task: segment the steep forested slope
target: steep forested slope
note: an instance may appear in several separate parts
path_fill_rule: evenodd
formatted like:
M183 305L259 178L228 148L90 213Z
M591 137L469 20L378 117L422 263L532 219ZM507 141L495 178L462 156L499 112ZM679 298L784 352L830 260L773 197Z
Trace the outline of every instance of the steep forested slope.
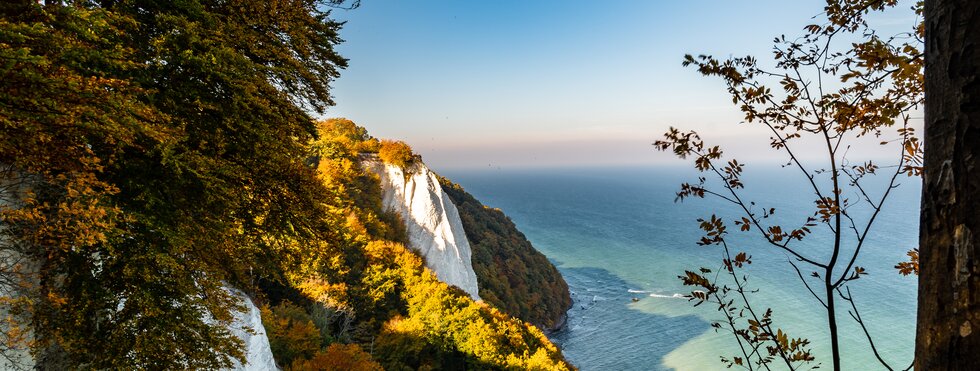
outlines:
M545 256L536 250L514 224L501 210L485 206L458 185L445 178L439 178L444 190L448 194L459 211L467 236L473 251L472 263L480 284L480 296L486 301L505 312L546 329L553 329L563 323L565 312L571 307L571 300L567 284L557 270Z
M280 297L276 308L270 311L269 333L275 349L279 349L277 359L316 359L317 347L306 351L290 350L297 344L310 343L289 338L292 333L308 333L318 344L353 343L371 351L371 357L388 369L447 368L473 367L488 368L531 368L562 369L567 368L558 349L535 327L517 320L484 303L475 302L459 289L439 281L424 265L421 258L404 246L405 232L398 217L383 210L377 176L360 166L359 154L385 148L367 135L366 131L347 120L335 119L318 124L320 138L309 147L320 179L330 192L321 200L331 212L325 217L338 233L321 248L299 256L293 265L281 265L280 290L300 299L302 304L289 311L293 304ZM307 323L293 331L277 328L283 317L301 320L292 322Z
M0 304L0 355L30 354L23 367L43 369L219 369L242 357L243 344L230 328L241 303L228 287L244 291L263 306L263 320L280 367L295 369L462 367L566 369L559 351L537 330L436 280L416 255L404 247L404 229L397 217L382 212L378 180L358 167L357 154L381 146L348 120L318 122L310 116L332 105L329 85L347 62L334 51L341 23L331 20L326 1L191 0L51 1L15 0L0 2Z

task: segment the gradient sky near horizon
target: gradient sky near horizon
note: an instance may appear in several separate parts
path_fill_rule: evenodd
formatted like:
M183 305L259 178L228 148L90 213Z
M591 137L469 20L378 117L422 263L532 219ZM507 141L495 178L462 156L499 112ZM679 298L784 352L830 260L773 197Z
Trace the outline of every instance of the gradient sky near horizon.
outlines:
M346 41L338 49L351 63L334 84L335 105L325 117L346 117L367 128L376 137L400 139L412 145L432 168L512 167L677 163L669 154L656 152L650 144L670 126L699 130L707 140L724 145L742 158L771 158L766 133L737 124L742 118L718 79L705 78L680 63L685 54L711 54L720 57L751 54L768 60L774 36L795 36L823 10L824 0L664 1L595 1L573 0L507 1L427 1L364 0L358 9L333 11L333 16L347 22L340 35ZM885 24L910 25L911 12L905 12Z

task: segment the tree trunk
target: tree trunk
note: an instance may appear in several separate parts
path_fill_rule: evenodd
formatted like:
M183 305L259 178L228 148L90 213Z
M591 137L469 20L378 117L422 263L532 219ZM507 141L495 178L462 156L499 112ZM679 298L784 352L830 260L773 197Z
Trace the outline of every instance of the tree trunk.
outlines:
M980 76L980 0L927 0L925 4L926 44L925 165L920 234L920 269L918 299L918 313L915 366L917 370L977 370L978 364L975 358L980 354Z

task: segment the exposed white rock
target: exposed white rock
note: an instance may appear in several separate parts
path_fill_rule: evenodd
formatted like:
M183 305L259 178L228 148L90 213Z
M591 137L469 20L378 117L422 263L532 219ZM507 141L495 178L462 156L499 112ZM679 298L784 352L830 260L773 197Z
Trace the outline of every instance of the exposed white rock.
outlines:
M277 370L276 365L265 329L262 323L261 313L248 296L238 290L230 290L241 299L246 307L244 311L236 313L230 329L233 334L243 340L246 363L242 364L235 360L231 370L260 371L269 370ZM251 329L251 333L245 330L247 328Z
M268 338L261 320L261 312L247 295L239 290L227 288L230 292L241 300L245 306L245 311L233 313L235 317L229 328L231 333L243 340L246 360L244 364L234 360L232 370L263 371L277 369ZM23 268L37 266L27 261L16 251L7 248L8 237L5 232L6 225L0 222L0 271L8 271L17 266ZM0 356L0 370L34 369L36 363L28 349L24 348L6 349L5 355ZM0 210L18 207L17 201L23 189L19 187L11 187L9 179L0 178ZM7 282L0 282L0 297L16 298L21 294ZM0 331L9 330L10 323L0 320ZM0 318L7 318L8 313L0 306ZM247 332L246 328L250 328L252 333Z
M227 370L260 371L277 370L269 341L262 323L260 310L254 305L250 298L241 291L229 289L234 295L240 298L245 306L245 311L233 313L235 317L229 328L230 332L244 342L245 364L233 359L233 366ZM5 356L0 358L0 370L34 369L35 361L27 349L7 350ZM9 288L0 285L0 295L10 295ZM6 324L0 324L0 329L6 330ZM251 333L245 329L251 329Z
M6 223L0 223L0 272L12 272L16 271L26 277L35 277L31 273L36 271L40 265L35 261L26 259L17 248L11 247ZM0 177L0 211L14 210L22 206L21 200L31 181L24 181L23 173L17 171L5 172L6 177ZM0 370L28 370L34 368L35 363L28 349L18 344L12 348L8 345L0 359ZM0 284L0 298L17 299L22 293L18 287L20 283L3 280ZM12 328L13 322L7 320L11 314L7 310L8 306L0 306L0 331L5 333ZM9 165L0 163L0 169L10 170ZM7 337L0 337L0 341L8 341ZM32 336L29 332L28 337Z
M441 281L459 287L474 299L479 300L477 279L471 263L471 250L456 207L441 187L435 174L419 161L405 169L395 165L385 164L374 155L366 155L361 158L363 167L379 176L383 195L383 208L397 212L406 225L409 239L409 247L418 252L424 257L427 267L432 270Z

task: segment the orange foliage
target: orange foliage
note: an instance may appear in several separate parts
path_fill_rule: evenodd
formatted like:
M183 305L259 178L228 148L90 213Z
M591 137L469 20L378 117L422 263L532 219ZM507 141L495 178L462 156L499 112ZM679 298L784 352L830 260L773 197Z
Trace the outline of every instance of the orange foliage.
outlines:
M373 360L367 352L363 351L361 347L355 344L347 344L333 343L326 350L319 352L311 359L294 361L288 370L293 371L366 371L383 370L382 366Z
M295 361L311 358L320 350L321 340L320 333L309 316L303 308L286 301L270 309L266 304L261 310L263 323L270 341L270 345L276 360L282 364L289 364Z

